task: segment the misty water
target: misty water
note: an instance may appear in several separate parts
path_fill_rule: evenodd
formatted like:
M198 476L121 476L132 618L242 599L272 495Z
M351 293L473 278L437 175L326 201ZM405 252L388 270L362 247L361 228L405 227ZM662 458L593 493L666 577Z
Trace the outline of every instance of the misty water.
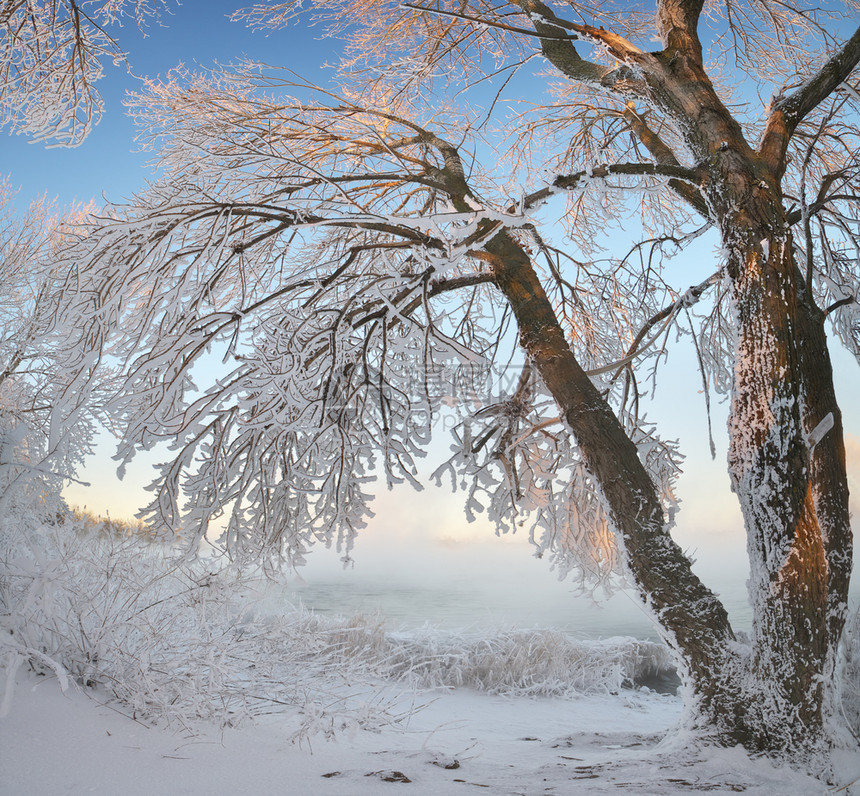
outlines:
M629 635L639 639L659 640L657 629L632 592L620 588L609 596L600 588L592 597L577 590L575 578L560 581L547 561L536 559L528 543L492 538L484 540L426 542L422 540L358 541L354 564L345 569L334 551L314 550L307 563L289 581L287 598L321 614L377 616L393 629L407 629L430 625L441 629L483 632L494 629L553 628L587 640ZM704 580L722 596L737 629L747 630L751 618L746 596L746 567L713 550L697 565Z

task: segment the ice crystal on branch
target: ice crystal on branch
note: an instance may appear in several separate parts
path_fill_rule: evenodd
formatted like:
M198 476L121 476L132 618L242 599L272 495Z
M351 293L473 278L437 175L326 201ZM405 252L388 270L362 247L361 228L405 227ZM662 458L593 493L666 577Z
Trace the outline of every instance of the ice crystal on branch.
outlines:
M60 253L74 240L75 230L93 208L73 207L62 213L54 204L44 199L36 200L22 212L15 211L15 192L7 180L0 180L0 507L18 490L58 489L63 480L73 477L89 447L96 425L106 419L101 410L105 391L111 388L110 371L103 371L99 383L92 382L93 359L79 349L80 331L73 327L77 314L77 291L69 289Z

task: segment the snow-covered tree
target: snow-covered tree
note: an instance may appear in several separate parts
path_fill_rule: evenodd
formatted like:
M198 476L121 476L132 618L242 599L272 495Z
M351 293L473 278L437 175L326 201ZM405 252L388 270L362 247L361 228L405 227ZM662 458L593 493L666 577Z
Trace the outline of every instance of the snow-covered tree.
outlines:
M54 145L73 146L79 145L103 114L103 100L95 84L103 76L106 63L124 63L126 54L108 31L127 18L133 18L139 26L165 8L168 0L1 0L0 5L0 125Z
M72 476L87 451L98 420L101 398L110 381L95 385L90 378L97 363L91 359L88 365L76 354L76 367L66 371L67 344L80 351L80 337L69 332L68 322L74 318L74 310L65 302L66 284L59 251L69 243L72 227L83 220L93 208L73 207L62 214L52 202L42 199L33 202L22 214L15 209L15 192L6 179L0 179L0 506L5 512L16 488L26 486L41 492L47 487L58 494L63 480Z
M226 511L226 542L234 556L299 561L313 541L337 544L347 556L377 483L413 482L439 412L460 411L453 457L436 472L467 492L467 512L486 509L502 530L526 525L537 546L588 580L619 573L634 583L682 665L692 721L715 742L768 751L815 754L827 744L834 666L845 619L852 555L841 416L834 392L826 328L860 355L858 235L860 228L860 33L854 0L813 6L804 2L664 0L651 4L569 2L558 9L539 2L315 0L311 13L347 42L338 81L325 91L278 69L248 64L225 71L177 74L147 85L136 101L139 120L160 157L161 178L129 205L114 208L68 258L90 344L122 365L123 385L112 408L125 429L121 457L168 439L175 455L162 471L148 516L198 536ZM639 417L640 381L657 375L659 342L675 327L693 336L707 387L730 393L729 470L748 532L754 626L749 640L734 632L721 601L700 581L671 535L678 453ZM241 18L271 30L301 11L294 2L256 5ZM640 239L623 257L599 248L606 228ZM708 235L719 244L711 263L685 256L693 242ZM507 381L519 351L524 365Z

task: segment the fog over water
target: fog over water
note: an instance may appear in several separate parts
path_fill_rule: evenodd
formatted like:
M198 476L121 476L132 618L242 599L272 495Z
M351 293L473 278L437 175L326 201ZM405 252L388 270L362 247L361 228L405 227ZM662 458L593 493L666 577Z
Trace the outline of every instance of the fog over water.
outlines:
M377 614L393 627L412 628L428 623L447 629L482 631L492 628L557 628L587 639L629 635L642 639L659 639L657 630L637 598L631 591L617 590L609 597L599 588L594 599L577 591L575 575L560 581L547 559L537 559L525 535L496 537L487 523L468 523L456 510L457 497L432 487L419 494L406 489L382 497L376 522L358 539L352 555L353 563L345 569L336 550L315 549L306 563L289 581L288 598L319 612L330 614ZM737 628L748 629L750 617L746 599L746 571L742 537L737 534L698 534L699 552L696 568L707 584L721 595Z
M526 559L524 565L515 559L525 551L480 549L476 547L455 557L434 556L421 550L425 564L447 566L445 576L439 576L429 568L424 572L412 571L410 566L401 567L399 571L384 571L377 565L344 573L304 571L289 589L290 598L316 611L328 614L376 614L393 627L408 628L429 624L448 629L483 631L492 628L556 628L588 639L627 635L642 639L658 639L660 634L632 593L620 591L597 602L584 595L578 595L570 583L557 581L551 574L540 572ZM744 585L742 581L736 594L722 594L734 604L737 628L744 629L748 622ZM492 567L493 575L487 578L484 567Z

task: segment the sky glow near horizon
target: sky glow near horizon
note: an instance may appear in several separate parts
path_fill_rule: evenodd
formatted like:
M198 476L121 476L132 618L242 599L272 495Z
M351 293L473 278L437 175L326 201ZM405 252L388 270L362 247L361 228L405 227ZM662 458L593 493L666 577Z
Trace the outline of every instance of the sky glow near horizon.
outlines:
M679 438L686 458L678 490L682 503L675 536L685 549L700 550L709 569L746 567L744 532L737 502L730 490L726 464L726 402L711 394L713 435L718 449L715 461L708 454L707 422L701 382L688 340L678 345L670 334L668 351L648 414L665 438ZM0 153L0 173L9 174L13 185L20 186L19 209L40 195L57 196L60 205L105 198L118 202L144 186L150 154L136 150L134 125L123 108L123 93L135 87L135 79L121 67L109 67L99 86L105 97L105 116L88 140L75 150L51 149L6 135ZM255 34L226 19L226 15L242 4L223 0L185 2L161 26L151 25L145 38L130 24L115 33L138 75L161 76L181 62L192 68L227 62L246 54L258 60L286 66L303 76L324 84L332 73L321 65L336 58L339 44L334 38L320 39L321 29L300 25L268 35ZM464 496L430 485L419 496L407 485L388 493L381 485L370 526L359 536L354 555L362 563L394 547L425 546L443 550L463 549L484 542L522 545L527 533L496 541L487 522L467 523L462 510ZM123 482L118 482L110 444L102 441L80 477L92 487L73 484L64 491L70 503L113 517L130 517L149 497L143 490L158 455L139 455ZM850 484L860 493L860 367L831 339L838 394L845 418ZM702 261L689 263L689 273L675 285L682 289L711 274L717 255L712 249L695 249ZM444 454L449 443L438 434L433 451ZM860 500L851 497L855 518L860 512ZM428 473L442 461L428 460ZM619 248L628 241L618 239Z

